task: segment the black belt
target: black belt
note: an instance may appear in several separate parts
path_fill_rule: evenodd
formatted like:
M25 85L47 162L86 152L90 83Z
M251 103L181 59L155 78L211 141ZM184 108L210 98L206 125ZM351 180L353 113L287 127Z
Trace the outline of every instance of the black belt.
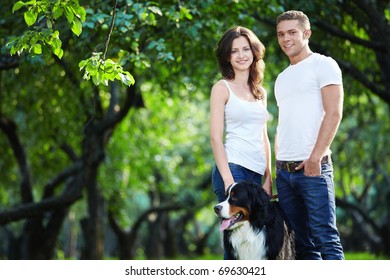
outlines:
M286 170L289 172L293 173L303 171L303 168L299 170L294 169L299 166L303 161L278 161L277 159L276 164L276 168L279 169ZM321 160L321 164L324 164L331 163L331 159L330 155L325 155Z

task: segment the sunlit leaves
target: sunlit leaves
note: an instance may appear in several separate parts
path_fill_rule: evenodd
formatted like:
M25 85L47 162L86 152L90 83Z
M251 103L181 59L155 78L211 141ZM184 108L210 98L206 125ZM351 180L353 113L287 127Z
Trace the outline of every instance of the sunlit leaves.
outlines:
M181 5L180 12L181 18L186 18L190 20L192 20L193 17L189 10L186 7L182 6Z
M71 28L72 32L78 36L81 34L82 30L82 25L81 21L77 18L76 18L72 21L71 26Z
M88 80L92 78L93 83L96 85L103 84L107 86L109 81L120 80L124 85L130 86L135 83L134 77L127 71L123 70L123 68L117 63L110 59L105 59L105 60L101 57L103 53L93 53L92 57L85 60L82 60L79 64L80 71L84 69L84 79Z
M6 45L11 47L10 54L12 55L16 54L20 55L24 50L32 54L42 54L42 46L46 46L50 47L54 54L60 58L63 56L62 42L59 38L59 31L53 31L46 29L41 32L31 31L26 31L23 35L12 40Z
M24 7L28 8L24 13L24 18L27 25L31 26L37 22L38 16L43 16L47 18L52 22L60 18L64 14L72 28L72 32L78 36L81 32L82 28L81 26L81 22L84 22L86 17L86 12L84 8L79 5L78 0L70 1L51 1L47 0L37 1L34 0L26 2L20 1L14 4L12 11L13 13Z
M41 54L42 52L42 46L39 44L35 44L33 48L33 52L36 54Z
M62 42L59 37L59 31L52 29L54 22L64 15L71 28L71 31L78 36L82 33L82 23L86 18L86 12L84 8L80 6L77 0L73 1L34 1L25 2L21 1L14 4L12 11L14 12L24 7L28 8L24 14L24 18L27 25L31 26L36 23L38 16L43 16L47 18L47 29L40 26L25 32L25 34L12 40L8 44L11 48L10 54L20 54L26 50L30 53L37 55L43 53L42 45L46 45L50 46L54 54L61 58L63 57ZM128 72L123 70L119 64L110 59L101 59L101 53L95 53L91 58L84 60L79 63L80 70L85 70L84 74L84 78L88 80L91 79L95 85L103 84L108 86L108 81L118 80L128 86L133 85L135 81L132 75ZM158 10L153 11L158 13Z
M62 58L63 55L62 42L60 38L60 34L58 30L53 30L54 24L64 13L66 17L73 33L79 36L82 31L82 22L85 21L86 13L84 8L79 5L78 0L68 1L51 1L47 0L37 1L33 0L27 2L19 1L15 3L12 9L13 13L24 7L28 9L24 13L24 19L27 25L34 28L32 30L28 30L22 35L7 44L12 47L10 53L13 54L17 53L19 55L25 50L33 54L42 54L43 50L42 46L48 46L57 57ZM46 26L39 24L38 18L42 19L46 18ZM34 24L38 26L33 27Z
M12 13L13 13L26 5L24 2L20 1L16 2L18 3L15 3L12 9Z
M38 16L38 14L35 10L31 9L28 10L28 11L24 13L24 18L27 25L29 26L33 25L36 21Z

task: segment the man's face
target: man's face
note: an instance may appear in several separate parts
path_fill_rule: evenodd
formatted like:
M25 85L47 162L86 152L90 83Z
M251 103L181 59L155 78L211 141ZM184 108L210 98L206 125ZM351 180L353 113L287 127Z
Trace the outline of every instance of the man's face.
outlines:
M311 34L311 30L303 30L298 20L285 20L280 22L277 26L277 32L278 42L280 46L283 51L290 59L299 56L304 48L306 48L308 44L308 40Z

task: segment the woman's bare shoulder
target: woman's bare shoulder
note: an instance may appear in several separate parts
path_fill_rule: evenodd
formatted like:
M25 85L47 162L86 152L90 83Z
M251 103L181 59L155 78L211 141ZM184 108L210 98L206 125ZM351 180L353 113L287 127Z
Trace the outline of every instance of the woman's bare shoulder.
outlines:
M224 80L221 79L214 84L211 90L211 94L212 98L222 99L226 102L227 101L229 96L229 92Z
M214 91L221 92L219 91L225 92L227 93L228 91L225 81L226 80L220 79L222 80L219 80L214 84L212 88L212 92Z

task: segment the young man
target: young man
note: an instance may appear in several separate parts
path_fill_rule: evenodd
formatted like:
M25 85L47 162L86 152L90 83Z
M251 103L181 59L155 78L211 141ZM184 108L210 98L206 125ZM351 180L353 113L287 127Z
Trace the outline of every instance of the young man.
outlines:
M331 58L312 52L309 47L309 39L311 35L310 24L308 17L300 11L288 11L277 17L277 33L279 45L290 61L290 65L282 72L278 76L275 83L275 95L279 111L277 134L275 144L277 176L276 183L279 201L288 221L296 234L297 259L344 259L343 250L336 224L336 211L333 178L333 167L330 156L330 147L342 118L343 97L342 74L336 62Z

